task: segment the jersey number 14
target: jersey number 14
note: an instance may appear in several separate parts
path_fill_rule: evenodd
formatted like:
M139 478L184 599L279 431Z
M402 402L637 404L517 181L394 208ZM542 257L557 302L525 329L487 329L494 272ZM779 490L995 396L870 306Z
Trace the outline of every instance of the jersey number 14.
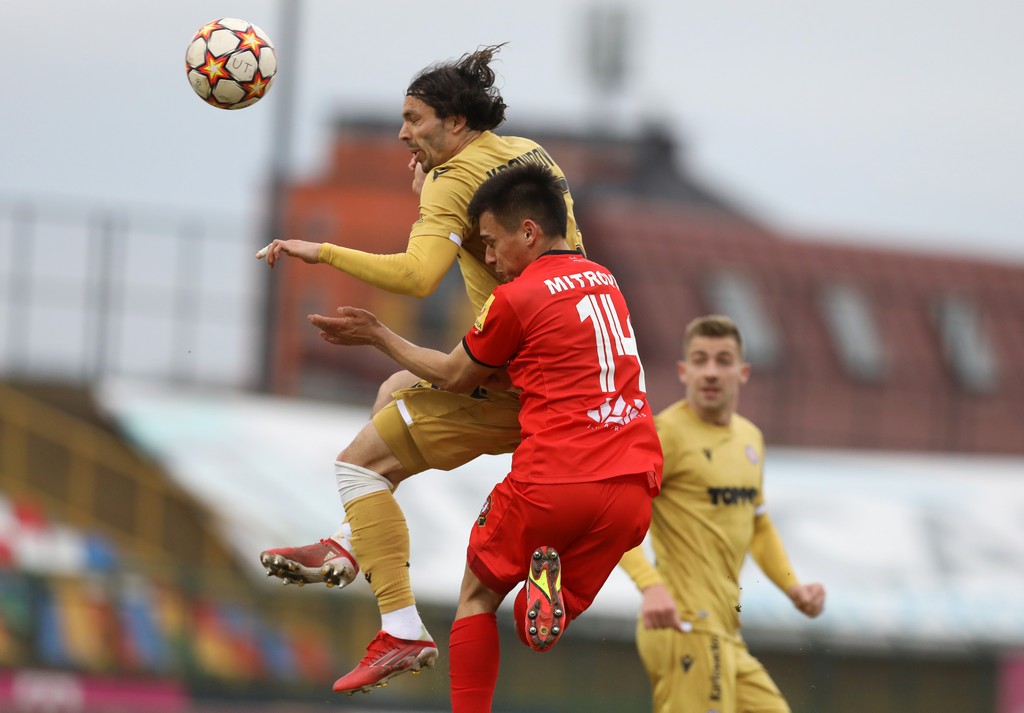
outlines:
M616 357L630 357L635 358L639 372L639 392L646 393L644 370L639 358L635 336L629 318L627 317L624 330L610 294L602 293L598 295L588 295L576 304L581 323L590 320L595 334L597 356L600 367L600 386L604 393L615 393L615 367Z

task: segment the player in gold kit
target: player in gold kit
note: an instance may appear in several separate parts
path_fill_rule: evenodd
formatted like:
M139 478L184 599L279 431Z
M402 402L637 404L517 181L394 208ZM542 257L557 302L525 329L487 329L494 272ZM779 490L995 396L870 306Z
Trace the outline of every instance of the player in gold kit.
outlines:
M637 648L652 685L654 713L788 713L789 706L763 666L750 654L740 635L740 570L748 551L761 569L807 617L817 617L823 610L826 592L820 583L800 584L765 507L763 484L764 443L760 429L736 412L740 388L749 379L749 365L743 361L741 334L728 317L708 316L691 321L685 333L683 361L678 364L680 380L686 387L686 397L657 414L655 419L665 458L662 491L654 501L650 536L657 566L651 564L641 546L625 554L620 563L642 592L642 607L637 629Z
M430 468L450 470L482 454L511 453L520 442L519 399L506 380L463 394L432 388L408 372L400 372L384 383L370 421L336 459L334 472L347 520L335 534L311 545L266 550L259 555L269 573L299 583L319 582L343 586L354 580L360 568L366 573L382 615L382 629L355 670L335 682L334 691L349 693L386 682L392 676L433 664L438 653L418 614L409 579L410 544L407 523L392 491L404 479ZM488 46L455 61L428 66L413 79L405 95L399 139L410 149L416 175L413 188L420 188L419 218L413 225L405 253L386 255L372 254L335 245L277 239L261 252L271 267L285 255L313 264L324 263L370 284L393 292L421 297L433 293L457 258L474 312L478 314L499 281L494 269L485 263L485 247L466 211L474 192L490 175L522 163L542 163L559 179L568 212L566 236L572 250L583 248L564 174L542 147L529 139L499 136L491 132L504 121L505 105L494 84L495 75L489 64L501 46Z

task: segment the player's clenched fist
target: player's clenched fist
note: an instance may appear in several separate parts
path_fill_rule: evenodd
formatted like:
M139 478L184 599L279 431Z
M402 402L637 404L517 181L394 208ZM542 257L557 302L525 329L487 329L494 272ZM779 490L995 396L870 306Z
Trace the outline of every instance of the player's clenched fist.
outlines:
M665 586L660 584L654 584L642 590L642 605L641 614L644 626L648 629L680 628L680 621L675 602Z
M821 583L808 583L792 586L787 593L796 608L807 616L812 618L816 617L823 611L825 600L825 589Z

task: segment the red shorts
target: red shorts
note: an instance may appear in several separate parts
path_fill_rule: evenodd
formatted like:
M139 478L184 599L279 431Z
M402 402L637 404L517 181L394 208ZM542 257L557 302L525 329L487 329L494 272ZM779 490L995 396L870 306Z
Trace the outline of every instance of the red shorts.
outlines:
M624 553L642 542L651 522L651 498L647 473L591 482L558 484L518 482L507 478L493 488L471 532L467 556L468 565L479 579L491 590L504 595L526 580L533 552L540 546L551 546L560 554L563 600L570 620L588 608Z

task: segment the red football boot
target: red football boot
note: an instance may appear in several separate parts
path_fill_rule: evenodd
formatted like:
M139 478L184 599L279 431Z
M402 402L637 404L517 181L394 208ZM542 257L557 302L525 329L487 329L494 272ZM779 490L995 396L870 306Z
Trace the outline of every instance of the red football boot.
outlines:
M561 576L559 555L552 547L540 547L534 552L525 589L527 606L525 624L526 637L531 647L537 651L545 651L555 644L565 625L565 613L561 595Z
M267 575L281 578L285 584L295 583L301 586L307 583L324 582L328 588L335 586L343 587L351 583L359 572L359 567L353 555L332 538L325 538L314 544L296 547L289 547L265 550L260 555L260 560L267 570Z
M400 639L381 630L368 646L366 655L354 669L334 683L333 691L350 695L357 691L368 692L374 687L384 686L392 678L406 672L419 673L422 668L431 667L435 664L438 654L438 649L424 628L421 640Z

